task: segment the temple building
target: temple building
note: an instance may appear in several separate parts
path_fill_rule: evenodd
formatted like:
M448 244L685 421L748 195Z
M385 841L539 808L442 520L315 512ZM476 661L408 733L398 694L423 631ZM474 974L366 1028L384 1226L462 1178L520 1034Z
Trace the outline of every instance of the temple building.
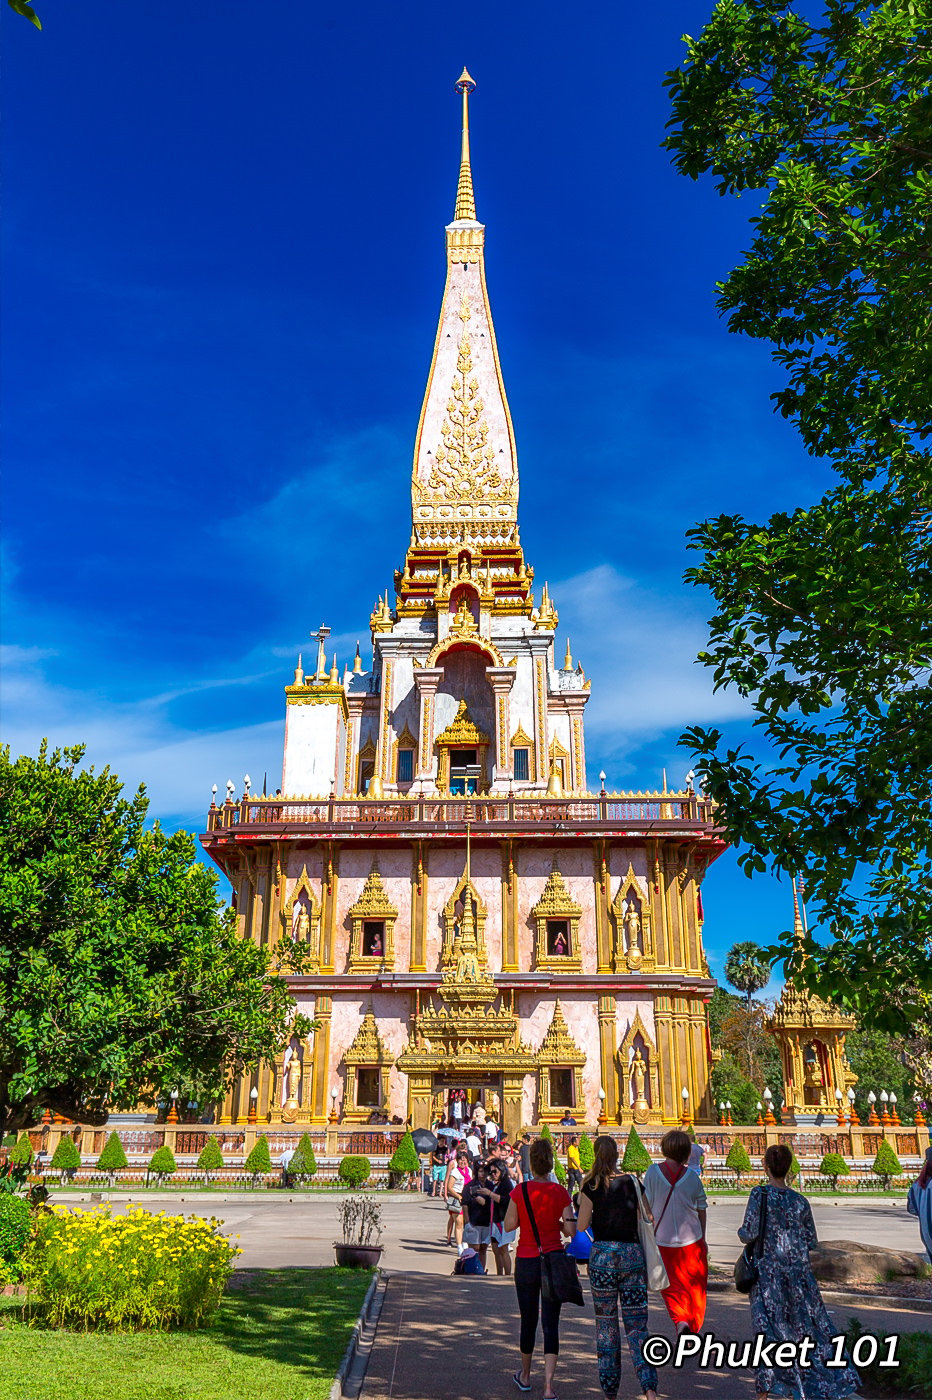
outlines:
M404 562L371 613L372 662L365 668L359 651L342 672L320 627L315 655L285 687L284 775L277 796L233 795L211 805L203 845L232 883L241 935L269 945L284 934L306 943L311 967L292 982L297 1007L320 1022L316 1033L238 1084L223 1105L222 1120L319 1124L393 1120L425 1127L437 1112L457 1115L480 1099L508 1130L572 1117L581 1124L712 1122L706 1002L714 987L703 950L701 882L722 847L708 801L692 791L614 794L591 790L586 767L585 714L591 683L566 644L557 645L557 604L524 557L518 525L519 464L486 286L483 225L477 219L470 162L468 106L474 83L465 69L456 87L462 96L462 153L453 221L446 227L446 284L415 443L411 487L412 529Z

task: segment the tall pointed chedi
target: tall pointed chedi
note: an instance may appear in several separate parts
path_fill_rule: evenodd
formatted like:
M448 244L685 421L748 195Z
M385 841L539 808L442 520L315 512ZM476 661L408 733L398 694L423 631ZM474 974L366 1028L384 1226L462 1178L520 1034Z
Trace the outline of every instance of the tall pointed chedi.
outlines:
M480 1099L513 1135L522 1124L573 1117L581 1124L669 1123L710 1114L705 1003L713 987L703 952L700 882L721 848L709 804L690 791L615 796L588 792L583 722L591 685L568 647L556 649L557 613L546 584L536 593L519 537L517 454L486 289L483 226L477 219L470 153L469 104L475 84L465 69L456 85L462 104L462 142L453 221L446 226L446 285L413 452L411 537L393 588L381 590L370 618L372 662L366 670L358 646L351 667L328 663L328 627L319 628L314 669L298 664L287 697L281 793L211 806L204 846L233 882L241 934L266 943L284 934L307 945L309 972L293 981L296 1003L321 1023L311 1042L291 1045L288 1058L237 1084L224 1107L224 1119L241 1119L255 1097L260 1118L274 1123L297 1111L297 1121L359 1123L383 1115L421 1127Z

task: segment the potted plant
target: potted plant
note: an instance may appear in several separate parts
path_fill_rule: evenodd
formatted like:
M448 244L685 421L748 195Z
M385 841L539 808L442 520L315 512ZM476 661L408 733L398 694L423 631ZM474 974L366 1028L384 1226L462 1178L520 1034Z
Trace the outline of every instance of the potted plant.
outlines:
M339 1203L338 1213L343 1239L334 1243L335 1260L338 1266L372 1268L378 1265L383 1249L381 1242L382 1224L381 1203L373 1197L354 1192Z

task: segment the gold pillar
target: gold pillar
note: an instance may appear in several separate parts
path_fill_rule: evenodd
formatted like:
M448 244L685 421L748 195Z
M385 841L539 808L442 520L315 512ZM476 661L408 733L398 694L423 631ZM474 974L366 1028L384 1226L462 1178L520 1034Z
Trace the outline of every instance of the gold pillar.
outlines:
M325 841L321 843L323 865L321 891L321 973L333 973L336 943L338 890L338 878L337 859L339 847L337 842Z
M594 873L594 895L596 918L597 965L598 973L608 973L612 971L612 929L609 911L609 867L610 845L600 838L593 843Z
M658 969L667 969L671 964L669 932L666 919L663 874L660 858L660 843L656 840L646 842L648 893L651 915L651 927L656 965Z
M511 840L505 840L501 846L502 880L501 889L502 913L502 973L510 973L519 971L518 958L517 921L517 880L515 866L515 843Z
M605 1093L604 1110L609 1123L619 1122L619 1083L616 1042L617 1036L617 1005L615 993L609 993L598 997L598 1021L600 1050L601 1086Z
M419 698L419 728L416 777L424 781L433 777L434 710L436 693L444 672L439 668L425 669L414 672L414 678Z
M379 763L379 773L383 785L393 779L392 762L392 746L389 739L393 684L394 660L386 658L382 665L382 692L379 723L379 735L377 749L377 759Z
M506 1134L513 1143L517 1141L522 1123L524 1073L510 1073L506 1072L503 1076L502 1109L502 1125Z
M416 840L412 845L412 857L409 966L411 972L426 972L426 907L427 903L425 853L424 843Z
M319 994L316 1000L314 1016L322 1024L314 1036L313 1045L312 1074L312 1088L309 1096L310 1122L317 1124L326 1124L329 1110L329 1071L332 1007L332 997L327 994Z
M660 1073L660 1107L664 1124L669 1125L679 1121L679 1104L674 1102L680 1092L676 1085L676 1070L671 1001L667 994L657 994L655 998L655 1018L656 1044Z

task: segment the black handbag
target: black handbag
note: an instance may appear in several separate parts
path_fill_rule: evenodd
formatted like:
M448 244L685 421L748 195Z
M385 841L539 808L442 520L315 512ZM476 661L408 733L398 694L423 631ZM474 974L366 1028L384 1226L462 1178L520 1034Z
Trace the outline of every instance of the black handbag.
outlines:
M759 1279L759 1262L763 1250L767 1219L767 1190L765 1186L762 1190L762 1203L760 1223L756 1240L745 1246L734 1267L734 1279L736 1290L743 1294L748 1294Z
M527 1183L522 1183L522 1189L525 1206L539 1252L541 1264L541 1294L546 1300L562 1303L572 1303L579 1306L585 1305L576 1261L561 1249L548 1252L543 1251L534 1213L530 1201Z

